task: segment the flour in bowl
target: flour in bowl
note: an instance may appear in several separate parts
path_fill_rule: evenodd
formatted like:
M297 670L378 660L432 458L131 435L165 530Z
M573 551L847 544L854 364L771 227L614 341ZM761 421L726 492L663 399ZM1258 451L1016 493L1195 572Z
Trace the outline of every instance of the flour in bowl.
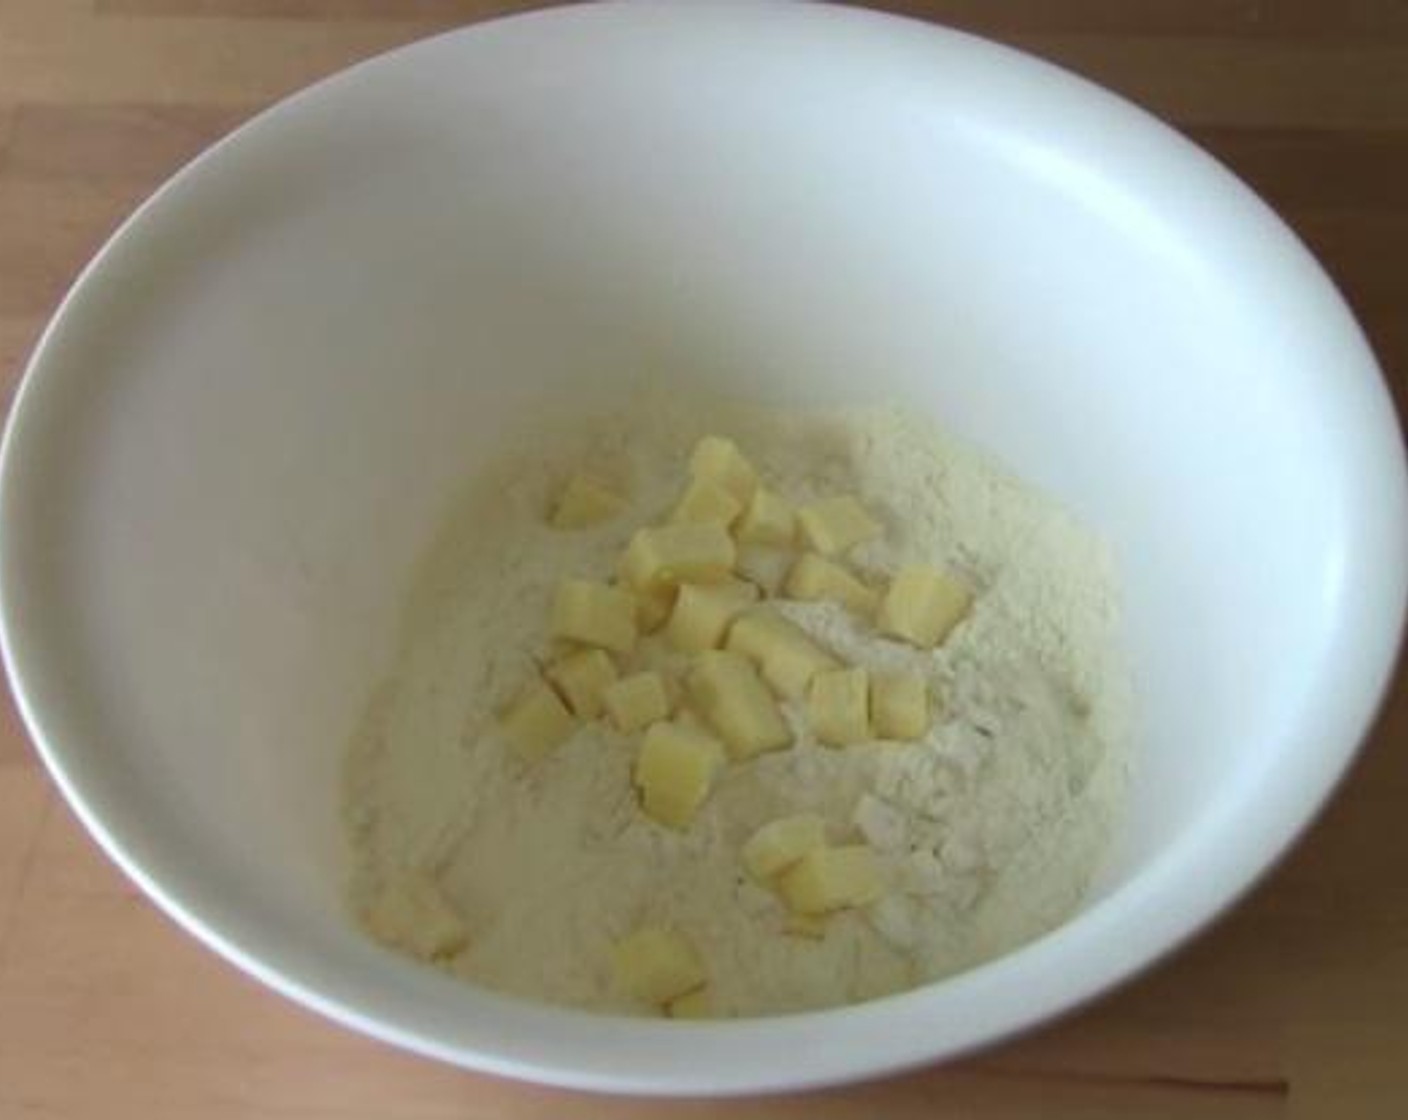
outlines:
M516 995L602 1011L657 1014L675 989L674 1014L761 1015L859 1002L937 980L1002 954L1049 931L1076 911L1107 850L1125 798L1128 759L1127 672L1116 643L1116 584L1103 545L1052 501L929 427L889 410L804 414L650 398L616 414L539 437L477 478L410 589L398 661L369 704L349 757L346 808L353 855L351 906L376 937L468 981ZM839 549L826 560L876 598L911 564L934 566L971 590L971 605L933 649L883 633L869 604L790 596L788 574L805 547L740 546L735 568L824 655L839 697L868 680L876 720L880 681L907 680L929 704L911 742L862 736L837 747L817 741L837 710L812 691L775 699L787 743L748 753L686 708L707 654L681 651L661 629L598 661L616 677L641 676L610 712L572 719L551 668L569 649L551 630L562 580L611 584L638 529L667 523L690 473L690 449L711 432L732 436L782 510L852 494L879 534ZM798 816L820 819L826 854L864 856L864 892L819 901L843 855L771 881L749 872L741 852L764 825ZM685 747L718 734L729 746L682 811L671 784L651 813L641 768L644 730L629 723L633 711L658 720L660 703L677 709L667 722ZM535 757L513 750L506 715L531 683L539 708L527 715ZM574 485L582 506L554 527L553 508ZM680 975L678 951L687 953L686 979L643 999L662 976ZM626 962L646 988L622 981L625 947L638 954ZM803 540L829 548L822 526Z

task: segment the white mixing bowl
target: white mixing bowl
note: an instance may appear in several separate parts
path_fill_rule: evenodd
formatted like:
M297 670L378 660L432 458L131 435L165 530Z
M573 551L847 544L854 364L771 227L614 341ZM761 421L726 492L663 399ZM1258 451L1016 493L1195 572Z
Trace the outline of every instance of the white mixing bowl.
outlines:
M837 1082L953 1055L1071 1008L1150 963L1219 913L1277 858L1322 805L1368 727L1391 669L1404 612L1408 542L1403 449L1379 372L1343 302L1299 243L1253 195L1205 155L1128 104L1047 65L967 36L854 10L797 4L700 2L575 8L488 24L401 50L321 84L260 117L185 169L129 222L82 276L35 353L4 440L1 550L4 656L33 738L74 809L114 860L190 932L276 989L360 1031L464 1066L565 1085L627 1091L726 1093ZM1139 686L1139 772L1129 828L1110 872L1076 919L1021 951L936 986L853 1008L767 1020L693 1024L594 1017L479 992L384 952L355 929L342 908L337 769L367 689L387 663L400 590L456 490L507 426L543 397L594 399L643 370L775 400L909 402L1051 491L1114 542L1127 590L1127 634Z

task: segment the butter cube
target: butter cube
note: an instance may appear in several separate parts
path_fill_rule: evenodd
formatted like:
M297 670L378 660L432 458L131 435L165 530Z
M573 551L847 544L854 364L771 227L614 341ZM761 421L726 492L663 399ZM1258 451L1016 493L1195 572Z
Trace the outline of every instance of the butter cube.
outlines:
M617 987L631 997L650 1005L664 1005L706 985L707 973L702 959L691 943L676 931L659 926L646 926L638 929L617 943L612 954Z
M784 645L763 663L763 678L776 694L788 700L797 700L804 696L817 674L838 669L841 663L822 649L808 642L804 645Z
M808 709L808 718L813 731L819 741L832 746L845 746L864 741L869 737L869 683L867 670L861 668L827 670L816 674L810 685Z
M880 600L879 592L861 582L856 576L836 562L812 552L808 552L800 556L790 571L785 586L785 593L792 598L807 601L828 601L840 603L857 614L868 617L874 614Z
M718 583L730 574L736 560L736 545L722 524L705 523L680 523L639 530L632 538L622 558L621 571L628 582L638 590L655 590L681 583Z
M792 565L792 552L782 548L750 544L739 547L736 563L736 569L739 575L759 588L766 597L780 594L787 575Z
M635 644L637 634L636 617L637 606L634 597L623 589L580 579L567 579L559 583L550 618L552 636L625 653L630 652Z
M778 882L779 893L790 909L799 914L823 914L840 909L868 905L883 894L883 880L874 853L864 845L847 846L815 848L782 875Z
M385 944L402 949L426 960L441 959L455 954L465 947L469 939L467 927L458 913L445 897L438 884L428 873L416 871L396 876L379 891L364 914L365 924L375 938Z
M711 479L696 477L691 481L669 519L672 523L716 523L726 527L732 525L743 511L743 504L735 494L720 482Z
M766 882L796 863L811 850L825 844L824 822L815 814L803 813L774 820L760 827L742 847L742 861L746 870L757 880Z
M633 779L641 794L643 812L659 823L679 829L687 827L707 797L717 773L724 763L724 748L713 735L683 724L660 722L652 725L645 734L636 760Z
M970 610L973 599L971 592L947 573L937 568L924 565L912 565L901 570L895 577L881 602L876 619L877 629L882 633L905 641L925 649L931 649L939 645Z
M824 555L840 553L860 543L877 538L882 534L882 526L871 517L855 497L846 495L822 500L805 506L798 511L797 519L804 539L810 548Z
M571 736L576 726L574 718L557 694L546 684L538 683L499 716L499 732L507 743L521 758L531 762L541 759Z
M673 1019L692 1020L702 1020L716 1017L712 996L707 985L669 1001L666 1008L668 1016Z
M730 622L758 598L758 589L752 585L737 580L713 585L682 584L664 634L677 649L687 652L697 652L721 646Z
M928 731L930 724L930 711L928 689L924 679L916 673L901 672L874 675L871 681L871 713L872 729L877 738L910 741L922 738Z
M736 539L742 543L787 547L794 543L796 512L792 504L770 489L759 486L755 491L735 530Z
M636 619L639 632L645 634L654 633L667 621L673 609L676 597L676 587L662 587L632 591L636 601Z
M781 697L796 701L805 695L812 681L819 673L840 668L840 662L808 639L799 642L783 644L769 655L762 668L763 679Z
M625 734L630 734L667 717L670 709L670 701L664 680L657 671L643 671L620 679L606 689L602 696L603 705L618 730Z
M784 748L791 743L791 734L775 701L764 686L752 664L740 654L710 649L701 654L688 679L689 691L706 719L725 742L731 759L748 759L761 753Z
M819 672L840 667L840 663L830 654L817 645L799 628L776 612L758 610L746 613L735 620L729 630L724 648L742 654L760 666L763 678L778 695L788 699L798 699L804 695L813 677Z
M741 654L760 666L766 661L768 655L780 645L795 641L807 641L806 635L797 627L775 611L767 608L762 608L747 612L736 619L729 629L724 648Z
M690 473L696 478L707 479L723 485L742 503L747 504L758 484L756 471L731 439L717 436L705 436L699 440L692 453L689 464Z
M625 504L624 499L596 479L582 474L575 474L567 483L559 499L550 523L556 529L577 529L591 526L610 519L620 513Z
M602 712L602 693L617 680L617 670L610 656L599 649L584 649L568 655L547 669L546 676L562 696L573 713L581 720L595 719Z

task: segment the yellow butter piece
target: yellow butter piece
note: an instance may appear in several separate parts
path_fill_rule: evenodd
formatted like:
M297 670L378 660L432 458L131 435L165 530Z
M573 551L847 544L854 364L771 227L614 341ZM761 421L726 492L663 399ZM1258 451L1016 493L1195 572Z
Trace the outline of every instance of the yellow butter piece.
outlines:
M921 739L929 729L931 720L928 688L924 679L917 673L896 672L873 675L871 681L871 719L873 732L878 738L905 741Z
M831 746L846 746L869 739L869 683L867 671L863 667L823 671L816 674L810 684L808 703L808 721L818 741Z
M676 598L677 588L671 586L632 591L635 597L637 626L640 633L647 634L656 632L668 619L673 609Z
M749 544L739 546L735 567L740 577L757 586L766 597L780 594L793 562L791 551L783 548Z
M633 779L640 792L643 812L660 823L678 829L686 828L708 796L716 776L726 760L723 747L711 733L682 723L660 722L654 724L646 731L635 764Z
M813 677L819 672L840 667L840 662L810 639L801 629L774 611L760 609L744 613L731 624L724 649L740 653L760 667L763 679L781 697L795 700L804 696Z
M770 489L760 486L754 492L751 500L735 528L736 539L741 543L786 547L794 544L796 528L796 511L792 504Z
M405 950L423 959L439 959L453 955L465 947L469 940L468 927L429 873L415 871L396 876L377 893L364 915L367 928L382 943Z
M575 529L588 527L609 520L621 512L625 505L625 500L600 481L584 474L575 474L569 480L560 496L551 519L551 526L560 529Z
M747 504L758 484L756 471L732 440L724 437L710 435L700 439L693 450L689 462L690 473L693 477L717 482L733 493L740 503Z
M815 814L803 813L777 819L760 826L744 844L741 854L745 869L757 880L766 882L793 865L814 848L825 845L824 821Z
M707 974L703 960L692 944L677 931L659 926L647 926L638 929L617 943L613 951L615 981L619 989L632 998L647 1004L662 1006L706 985Z
M730 575L738 554L733 539L722 525L704 522L673 524L639 530L632 538L622 558L620 569L625 579L637 590L655 590L683 583L712 583L721 581Z
M807 552L799 557L789 572L784 588L786 594L792 598L807 601L827 601L839 603L856 613L866 617L873 615L880 601L880 593L867 585L839 563L813 552Z
M762 677L780 697L796 701L806 694L811 682L818 673L838 668L841 663L808 639L805 643L788 643L781 646L767 658L762 667Z
M824 555L831 555L845 551L856 545L880 537L883 527L871 516L854 496L843 495L822 500L803 507L798 511L797 518L802 537L810 548Z
M678 649L685 652L697 652L721 646L730 622L758 598L758 588L740 581L730 581L709 585L685 584L681 586L665 631L666 638Z
M766 607L746 612L737 618L730 627L725 642L725 649L741 654L760 667L770 653L780 645L793 641L808 641L806 635L797 627L775 611Z
M637 634L636 615L637 606L634 597L623 589L582 579L567 579L559 583L551 614L551 636L627 654L634 648Z
M763 678L774 692L788 700L801 700L817 673L840 668L842 664L799 630L797 636L781 642L767 652L767 657L763 659Z
M606 689L602 696L602 703L616 728L624 734L629 734L667 717L670 710L670 700L664 679L656 671L643 671L621 678Z
M686 1020L701 1020L716 1018L713 1000L709 988L705 986L669 1001L666 1011L670 1018Z
M955 626L967 616L973 601L972 593L962 584L941 569L926 565L912 565L903 569L895 576L881 602L876 617L876 627L883 634L903 640L924 649L932 649L942 643Z
M537 761L559 746L572 735L576 727L576 721L557 693L546 684L537 683L500 715L498 725L500 733L512 750L528 762Z
M878 899L883 894L883 881L878 863L871 849L864 845L815 848L780 876L777 889L790 909L799 914L823 914L844 908L864 906Z
M726 527L731 526L743 511L743 505L733 492L721 483L712 479L695 477L690 483L670 516L670 521L677 523L715 523Z
M740 654L718 650L709 650L700 655L688 677L688 690L702 714L723 740L731 758L741 760L790 745L792 736L774 698L769 693L752 664Z
M568 655L548 668L545 675L563 697L573 714L584 720L595 719L602 711L602 693L617 680L616 666L609 655L600 649L583 649Z

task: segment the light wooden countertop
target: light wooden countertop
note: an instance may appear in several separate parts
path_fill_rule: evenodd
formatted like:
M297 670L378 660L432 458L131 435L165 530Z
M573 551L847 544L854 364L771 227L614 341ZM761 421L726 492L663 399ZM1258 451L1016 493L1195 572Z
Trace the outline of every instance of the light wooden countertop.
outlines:
M8 699L0 710L0 1120L177 1120L398 1118L869 1117L1408 1117L1408 683L1402 673L1375 736L1329 811L1287 862L1215 929L1146 977L1063 1022L954 1066L847 1090L760 1101L696 1103L624 1102L532 1088L463 1073L395 1052L318 1019L255 985L176 930L94 849L39 768ZM438 30L530 4L484 0L0 0L0 382L8 399L27 351L74 273L127 211L182 162L257 109L351 61ZM957 24L1031 49L1134 97L1210 148L1259 189L1315 249L1350 298L1386 366L1401 408L1408 396L1408 7L1394 0L912 0L886 6Z

